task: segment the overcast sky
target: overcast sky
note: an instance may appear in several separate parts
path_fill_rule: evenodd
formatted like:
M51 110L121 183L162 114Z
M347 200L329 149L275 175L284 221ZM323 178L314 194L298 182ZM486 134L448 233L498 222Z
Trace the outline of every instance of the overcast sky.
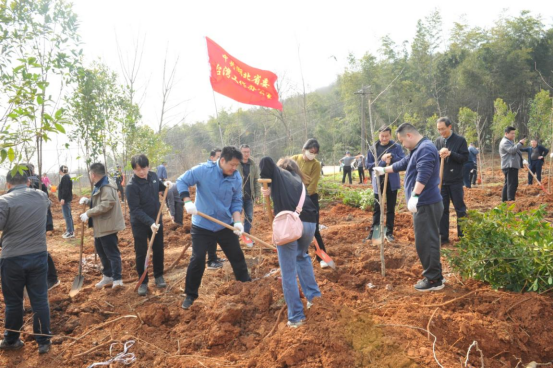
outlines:
M490 28L500 16L516 16L523 10L530 10L533 16L541 15L544 23L550 28L553 18L553 2L549 1L429 1L301 1L280 0L272 2L260 1L207 1L161 0L155 2L142 0L74 0L74 9L80 21L80 33L87 65L93 60L100 59L116 72L121 73L117 42L127 63L132 61L132 52L137 42L143 43L143 53L139 79L142 112L145 123L155 127L159 120L161 101L162 71L166 50L168 54L168 61L172 66L178 55L177 82L170 105L181 104L174 112L170 125L183 119L187 124L215 116L215 106L232 110L251 107L218 94L213 94L209 81L209 70L205 37L210 37L233 56L254 67L269 70L277 74L290 93L301 92L302 74L308 92L332 83L345 68L347 55L351 53L360 58L366 52L377 52L383 36L388 35L398 44L412 40L415 34L417 21L426 17L437 9L442 14L444 29L443 39L447 40L452 23L464 18L472 26ZM59 136L45 148L51 150L45 159L45 170L51 171L56 166L55 145L65 143L67 137ZM73 146L61 159L71 166L76 166L77 149Z

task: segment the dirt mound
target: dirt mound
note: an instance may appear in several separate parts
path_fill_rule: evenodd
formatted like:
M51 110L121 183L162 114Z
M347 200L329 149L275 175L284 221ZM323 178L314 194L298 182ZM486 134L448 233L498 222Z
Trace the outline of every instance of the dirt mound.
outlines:
M0 354L0 366L37 367L81 367L108 360L124 350L124 342L135 341L128 351L135 355L135 367L431 367L460 367L467 357L471 366L480 367L480 348L486 367L516 367L534 361L544 363L553 360L553 301L549 293L539 295L531 293L519 294L493 290L484 283L460 279L444 265L446 289L435 293L419 293L411 287L420 277L422 270L414 246L412 220L400 195L395 230L396 243L385 244L386 277L381 274L380 249L364 241L372 220L372 213L329 202L321 212L322 235L328 252L337 264L337 270L322 269L314 262L316 278L323 294L306 313L306 324L296 330L286 327L287 313L280 283L276 252L256 247L244 250L253 280L248 283L236 282L227 261L222 269L205 271L199 297L189 310L182 310L184 279L191 252L189 247L174 268L166 272L167 290L156 289L151 282L147 297L139 297L133 290L138 277L134 268L134 245L130 226L119 234L125 289L97 289L93 285L102 277L94 260L92 229L85 232L85 281L83 289L72 299L67 296L78 266L78 239L62 240L64 224L59 203L54 199L53 210L56 230L48 236L49 248L57 265L62 285L50 292L54 346L49 354L39 357L31 335L23 334L26 344L24 350ZM169 216L164 215L165 265L167 271L190 243L190 217L185 215L184 227L172 224ZM501 203L501 183L486 184L464 192L469 209L485 210ZM537 186L526 186L521 183L515 206L519 211L545 205L550 213L553 199ZM255 207L253 235L270 240L270 226L262 205ZM27 301L23 332L32 332L31 311ZM449 238L455 241L457 236L453 219ZM74 219L80 214L76 197L73 207Z

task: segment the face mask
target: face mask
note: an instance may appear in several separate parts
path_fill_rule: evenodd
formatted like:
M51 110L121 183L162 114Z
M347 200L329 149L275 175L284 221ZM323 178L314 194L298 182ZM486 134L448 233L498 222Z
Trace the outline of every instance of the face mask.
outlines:
M316 158L317 154L315 154L308 151L310 150L305 150L304 153L305 157L309 160L312 160Z

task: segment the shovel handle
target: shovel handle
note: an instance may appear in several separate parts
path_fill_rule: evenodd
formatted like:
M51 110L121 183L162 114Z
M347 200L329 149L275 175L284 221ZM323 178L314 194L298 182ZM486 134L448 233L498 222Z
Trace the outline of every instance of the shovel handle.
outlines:
M199 211L197 213L198 215L216 223L224 227L233 231L237 230L237 229L217 219L210 216ZM262 244L271 248L276 249L274 246L267 243L258 238L251 235L247 233L243 232L243 234L252 239Z
M270 222L274 221L273 220L273 213L272 213L270 197L268 196L264 196L265 201L267 205L267 214L269 218ZM272 180L270 179L258 179L258 182L262 184L264 189L269 189L268 184L272 182Z
M442 187L443 178L443 175L445 163L445 157L442 157L440 163L440 168L439 179L440 177L439 186L440 191Z

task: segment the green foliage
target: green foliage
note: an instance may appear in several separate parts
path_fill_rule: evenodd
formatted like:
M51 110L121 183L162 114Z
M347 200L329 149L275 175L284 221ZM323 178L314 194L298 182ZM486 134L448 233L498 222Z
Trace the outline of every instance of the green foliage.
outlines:
M454 250L443 250L453 269L463 276L487 282L494 288L503 288L514 291L526 290L539 292L553 287L553 229L551 225L545 218L547 213L544 205L536 210L514 213L514 205L503 204L487 212L469 211L468 217L460 221L464 236Z
M539 139L544 137L548 137L552 134L550 125L552 114L552 99L548 91L542 90L536 94L534 98L530 103L530 111L528 123L528 129L532 137Z
M497 98L494 102L494 112L492 128L492 135L496 140L504 135L504 131L507 126L513 126L515 121L515 117L516 115L507 105L501 98Z
M466 107L462 107L459 111L458 118L460 130L460 134L464 136L467 142L478 142L477 127L476 122L478 122L480 118L477 112L473 111Z

